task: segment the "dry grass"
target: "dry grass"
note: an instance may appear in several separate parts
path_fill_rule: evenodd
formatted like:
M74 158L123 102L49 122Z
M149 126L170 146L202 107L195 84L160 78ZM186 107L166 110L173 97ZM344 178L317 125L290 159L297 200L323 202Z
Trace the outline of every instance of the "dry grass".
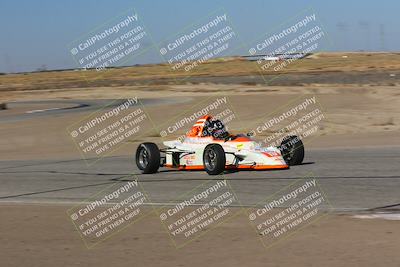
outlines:
M159 64L157 65L148 65L111 69L99 72L93 70L85 71L62 71L1 75L0 78L0 91L59 89L71 88L94 87L107 87L128 86L140 84L163 84L174 83L178 80L182 81L183 77L187 77L188 73L184 72L173 72L169 66L165 64ZM265 74L300 73L337 72L356 71L360 72L374 70L387 71L400 69L400 53L319 53L313 55L308 58L299 60L294 62L279 72L275 72L272 70L264 72ZM191 76L227 76L258 75L260 70L256 62L244 60L243 58L230 58L228 59L220 59L209 61L198 66Z

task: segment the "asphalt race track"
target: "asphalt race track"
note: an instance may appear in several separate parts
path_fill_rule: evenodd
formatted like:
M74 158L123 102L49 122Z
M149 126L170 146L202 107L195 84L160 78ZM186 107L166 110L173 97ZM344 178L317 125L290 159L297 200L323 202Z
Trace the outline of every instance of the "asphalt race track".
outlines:
M355 147L306 149L306 156L302 165L293 167L289 170L228 172L218 176L209 176L203 171L178 171L161 168L159 173L150 175L142 175L134 164L133 156L136 146L130 143L133 153L129 156L115 156L103 158L91 166L87 166L84 160L77 157L69 160L56 160L0 161L0 202L42 203L81 203L110 184L138 179L151 200L149 204L160 205L175 203L179 197L196 187L215 179L227 179L243 206L260 205L275 193L299 179L310 177L316 177L330 204L324 208L341 211L373 209L383 207L400 207L400 196L397 191L400 186L400 175L397 170L400 159L400 151L398 146L373 146L361 148ZM44 117L73 112L85 112L97 110L111 102L114 107L122 102L108 99L102 100L54 100L11 103L11 108L23 110L20 112L0 117L2 122L13 122L30 119L39 116ZM142 104L147 106L189 102L192 98L184 97L178 100L174 98L144 100ZM34 108L40 106L48 107L41 109Z
M53 100L31 101L20 101L7 103L8 108L12 110L18 110L19 112L8 114L0 114L0 122L14 122L32 119L32 118L39 117L55 116L68 113L94 112L105 107L110 108L116 107L126 101L125 99L102 99L90 100L84 99L86 100ZM174 104L186 102L192 99L188 97L182 97L180 98L162 98L140 99L141 104L144 106L162 105L169 104Z
M226 179L234 190L243 206L249 206L262 203L269 197L297 179L312 176L318 178L319 184L324 191L333 209L341 211L371 209L386 206L393 206L400 205L400 196L397 191L400 186L400 175L398 171L398 165L400 161L400 153L398 147L371 147L367 148L343 148L306 150L306 157L303 165L295 166L288 170L272 171L244 171L224 174L219 176L209 176L204 171L188 172L177 171L161 168L159 173L151 175L141 175L133 162L133 157L123 156L108 157L101 160L93 166L88 167L82 159L61 160L54 160L4 161L0 162L0 202L49 203L74 203L83 201L112 183L138 179L149 196L152 204L163 205L174 201L181 195L204 183L213 179Z

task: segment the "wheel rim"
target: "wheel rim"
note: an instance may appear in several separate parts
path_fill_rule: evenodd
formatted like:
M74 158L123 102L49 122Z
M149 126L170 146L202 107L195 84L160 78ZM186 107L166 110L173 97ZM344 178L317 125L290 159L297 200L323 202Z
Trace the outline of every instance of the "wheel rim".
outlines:
M283 155L285 159L285 160L289 162L293 157L294 155L294 146L289 143L291 142L287 142L285 145L286 149L285 147L283 151Z
M217 157L215 151L211 149L207 149L205 152L205 164L208 170L214 170L217 163Z
M140 165L144 168L146 168L148 164L149 160L148 162L148 153L146 149L144 148L142 148L139 153L138 160Z
M294 154L294 147L292 146L290 146L287 152L287 157L289 161L293 158Z

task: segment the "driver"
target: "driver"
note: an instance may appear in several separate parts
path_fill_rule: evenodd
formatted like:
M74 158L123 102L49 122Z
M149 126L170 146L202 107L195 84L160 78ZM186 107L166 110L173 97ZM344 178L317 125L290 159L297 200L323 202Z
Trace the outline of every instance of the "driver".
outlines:
M216 119L208 119L207 121L206 119L203 129L203 136L211 136L216 139L224 139L229 136L229 134L226 130L224 125L220 120Z

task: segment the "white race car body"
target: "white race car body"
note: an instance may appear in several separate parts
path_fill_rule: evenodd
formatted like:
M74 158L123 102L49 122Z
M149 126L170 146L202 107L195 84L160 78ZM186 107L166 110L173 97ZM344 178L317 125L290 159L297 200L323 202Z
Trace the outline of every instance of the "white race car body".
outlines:
M283 139L279 147L263 147L246 135L235 135L229 134L222 122L217 119L213 119L210 115L206 115L198 119L182 140L163 141L166 148L161 149L154 143L149 142L141 143L136 150L136 166L145 174L157 173L159 167L168 167L180 170L204 170L210 175L217 175L222 173L227 169L267 170L272 169L287 169L291 165L297 165L302 163L304 156L304 148L300 139L296 136L288 136Z
M203 153L206 146L210 144L217 144L221 145L225 152L226 156L226 169L252 169L256 170L277 169L285 169L289 168L282 155L280 150L275 147L262 147L248 137L239 135L226 140L216 139L210 136L205 137L193 136L195 137L186 136L183 141L177 140L163 142L167 148L162 151L166 153L164 166L176 168L183 170L200 170L204 169L203 160Z

